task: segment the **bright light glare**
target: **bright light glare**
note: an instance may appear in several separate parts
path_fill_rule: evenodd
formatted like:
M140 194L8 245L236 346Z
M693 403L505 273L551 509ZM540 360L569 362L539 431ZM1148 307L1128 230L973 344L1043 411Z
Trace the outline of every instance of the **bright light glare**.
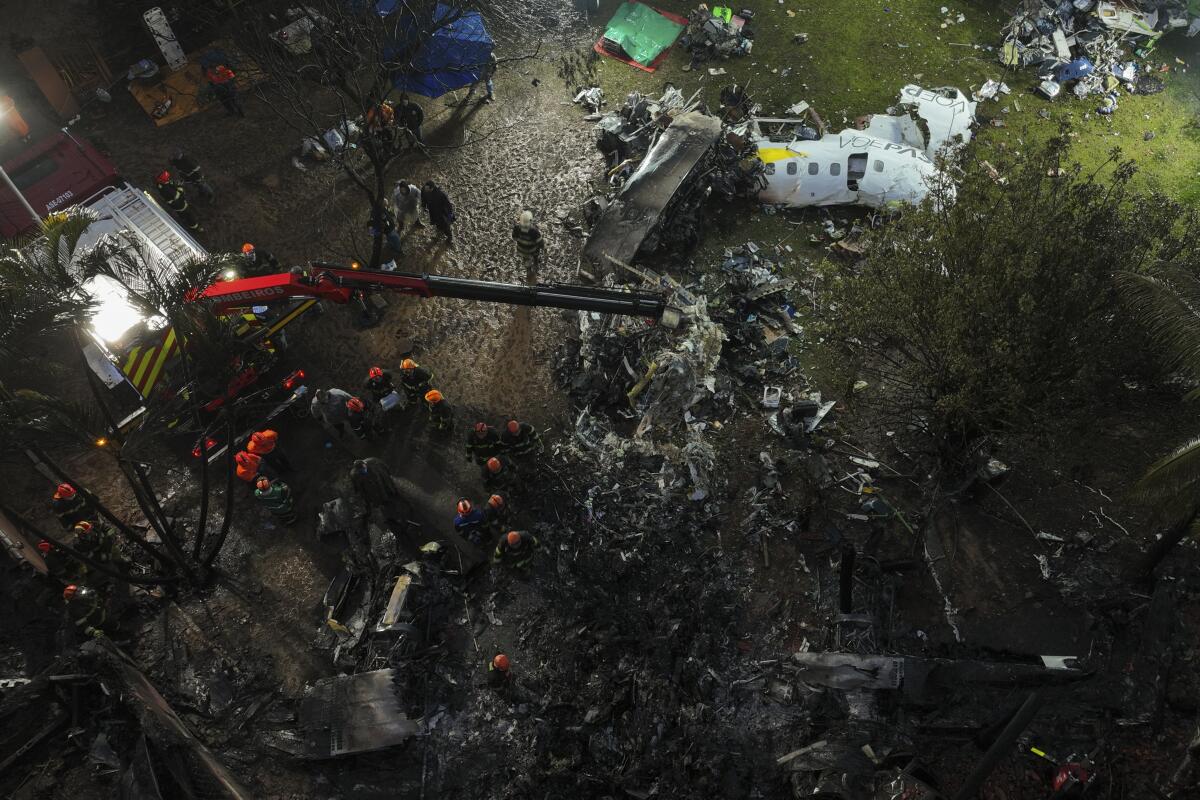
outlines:
M119 341L125 333L144 319L143 315L130 303L123 287L117 282L105 276L97 276L86 283L83 288L93 297L97 304L91 323L94 331L105 343L113 343Z
M231 269L224 270L223 276L224 280L229 281L237 280L238 274L235 270Z

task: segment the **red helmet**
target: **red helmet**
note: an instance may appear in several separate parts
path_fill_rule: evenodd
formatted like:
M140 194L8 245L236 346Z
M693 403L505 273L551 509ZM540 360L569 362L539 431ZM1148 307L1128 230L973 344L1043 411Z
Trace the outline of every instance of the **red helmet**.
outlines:
M498 473L501 469L501 461L496 457L492 457L487 460L486 465L489 472L494 473Z
M63 597L65 600L69 600L73 599L78 591L77 585L73 584L66 586L63 591Z
M346 406L350 411L359 412L363 411L365 407L363 401L356 397L352 397L346 402Z
M522 540L521 534L517 531L509 531L506 536L506 542L510 547L514 547L520 544Z
M76 489L71 485L67 483L61 483L56 488L55 496L63 499L73 497L76 493Z
M492 494L488 500L488 506L494 509L499 509L505 507L505 500L500 494Z
M89 521L84 520L75 523L74 530L81 534L90 534L94 528L93 524Z
M514 435L520 432L520 424L517 420L513 419L508 421L506 426L509 433L514 434Z
M49 542L45 540L41 540L37 545L37 549L43 554L47 554L52 550L52 546Z
M162 185L168 183L171 179L171 175L169 171L164 170L156 176L156 184Z
M464 498L458 501L457 506L457 510L458 514L463 515L469 514L472 510L472 504L468 499Z
M241 250L242 254L248 254L254 252L256 246L252 243L247 242L242 245Z
M481 421L474 424L474 431L478 434L484 434L488 431L488 426L485 422Z
M507 672L510 667L510 659L504 654L497 654L493 659L492 664L498 670Z
M256 483L256 489L263 491L269 489L271 484L269 479L265 477L259 477Z
M372 366L369 370L368 374L370 379L382 378L383 374L383 370L377 366Z

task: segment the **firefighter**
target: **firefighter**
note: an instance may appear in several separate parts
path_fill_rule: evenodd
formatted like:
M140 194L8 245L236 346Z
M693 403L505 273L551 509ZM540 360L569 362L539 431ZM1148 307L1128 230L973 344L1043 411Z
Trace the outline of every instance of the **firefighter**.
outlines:
M157 191L165 204L170 208L189 230L196 232L204 231L202 227L195 218L191 211L183 188L174 181L170 172L165 170L156 176L155 182Z
M273 516L286 526L294 525L297 520L293 496L289 486L284 482L278 479L273 481L263 475L256 479L256 488L254 494L255 500Z
M96 513L92 504L76 491L72 485L64 482L58 485L53 495L51 503L53 512L58 519L63 529L68 530L72 528L76 522L95 517Z
M473 458L476 464L482 465L491 457L501 451L501 442L500 437L496 430L482 421L478 421L467 435L465 448L468 458Z
M70 584L64 588L63 595L68 615L72 621L75 629L88 636L98 638L104 636L103 629L107 621L106 603L96 590L84 585Z
M85 555L103 565L108 565L117 559L116 537L108 526L83 520L76 523L73 529L75 536L75 548Z
M426 181L423 185L421 191L421 203L434 227L444 236L447 244L452 245L453 239L452 224L456 218L453 204L446 193L432 181Z
M214 64L205 69L205 76L213 93L230 114L245 118L245 114L239 99L235 73L226 64Z
M400 371L401 384L409 398L409 402L412 403L430 389L433 373L429 370L420 367L414 360L406 358L402 361Z
M533 223L533 215L531 211L525 210L520 214L517 222L512 228L512 237L516 244L518 252L526 268L527 283L531 284L535 282L542 255L545 248L545 241L540 231Z
M423 150L427 149L422 138L421 128L424 120L424 113L420 105L409 100L406 94L401 94L396 111L399 123L403 126L412 142Z
M524 570L528 568L540 543L531 533L513 530L509 532L499 539L491 559L493 564L503 563L515 569Z
M499 652L489 663L488 668L487 685L501 693L506 693L513 681L509 656Z
M458 501L456 509L457 513L454 519L454 528L457 533L472 544L478 546L482 543L486 522L486 514L482 509L474 508L470 500L463 498Z
M503 452L516 457L526 456L538 450L540 446L540 438L538 433L532 425L520 422L515 419L510 419L506 424L504 431L501 435L501 444Z
M211 202L215 195L214 191L211 185L206 179L198 162L186 154L180 149L175 149L168 161L181 177L187 189L192 190L205 201Z
M484 485L490 488L494 487L510 489L515 486L517 475L517 468L515 463L508 457L504 455L496 455L487 459L483 466L482 473Z
M264 465L262 456L245 451L240 451L235 455L236 476L252 487L260 472L267 477L271 477Z
M280 269L278 260L271 252L258 247L252 243L247 242L242 245L241 251L246 264L246 275L250 277L278 273Z
M371 457L371 458L356 460L350 470L351 485L368 505L383 506L400 497L400 493L388 466L382 459Z
M369 370L365 387L376 402L380 402L387 396L397 390L391 373L378 366L372 366Z
M270 428L252 433L246 445L246 452L259 456L277 471L286 471L290 472L292 468L291 464L278 444L278 433Z
M431 389L425 393L424 398L428 409L430 422L437 431L450 431L453 421L453 410L440 391L436 389Z
M509 507L505 497L500 494L492 494L488 499L484 512L487 527L490 534L496 536L508 529Z
M392 104L386 100L380 101L377 96L372 94L368 96L368 105L365 115L366 129L379 143L385 154L390 153L396 146L397 131L395 123L395 110Z
M37 548L47 568L48 576L64 583L69 581L83 578L87 571L76 560L52 545L49 541L42 540L38 543Z
M374 407L368 403L357 397L351 397L346 404L348 422L353 432L361 439L368 440L373 438L380 433Z

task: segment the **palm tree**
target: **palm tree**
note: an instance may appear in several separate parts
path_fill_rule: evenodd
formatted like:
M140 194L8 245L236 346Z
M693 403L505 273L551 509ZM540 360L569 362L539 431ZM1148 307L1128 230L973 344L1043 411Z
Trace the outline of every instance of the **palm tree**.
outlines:
M1142 322L1150 336L1161 347L1167 365L1194 383L1200 383L1200 276L1193 270L1174 264L1160 263L1144 273L1119 273L1117 283L1137 319ZM1135 502L1155 509L1168 528L1133 568L1133 575L1141 578L1149 576L1166 555L1190 533L1200 533L1200 435L1182 444L1152 465L1133 487L1129 495ZM1187 394L1186 400L1200 399L1200 388Z

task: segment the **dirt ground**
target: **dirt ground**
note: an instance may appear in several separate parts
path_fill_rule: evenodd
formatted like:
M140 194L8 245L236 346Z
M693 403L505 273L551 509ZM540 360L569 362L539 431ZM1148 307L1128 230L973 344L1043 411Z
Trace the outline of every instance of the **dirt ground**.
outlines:
M297 470L289 479L297 495L300 525L284 530L241 497L216 586L204 595L187 595L156 616L129 615L128 648L206 740L261 798L424 796L426 766L434 759L431 785L455 786L454 772L489 769L517 782L512 766L461 764L452 750L461 731L494 730L497 738L541 726L570 739L572 725L526 717L490 695L467 704L492 652L513 652L520 669L558 676L569 661L581 694L614 667L589 661L598 639L547 617L547 610L585 602L590 588L568 582L575 541L554 535L584 516L579 463L568 452L573 412L553 373L557 354L576 323L559 311L389 297L381 323L363 330L350 308L332 307L289 328L288 364L306 369L310 385L358 389L372 364L393 368L408 354L435 371L435 382L456 409L458 427L449 441L431 432L419 414L398 415L386 436L372 443L337 440L302 416L281 418L276 427ZM342 490L353 459L376 454L392 465L413 505L414 540L447 529L458 497L484 498L478 468L466 460L460 439L475 419L499 423L512 414L541 428L552 457L520 507L513 525L547 532L548 554L528 583L488 574L467 585L467 600L452 615L445 675L456 684L435 740L451 752L432 758L423 740L380 756L312 764L251 747L188 705L192 696L164 628L181 629L190 652L226 661L283 697L296 698L311 681L336 673L321 633L321 597L340 565L344 541L316 537L316 511ZM1138 610L1116 622L1098 599L1151 530L1147 518L1121 501L1127 483L1193 420L1169 394L1131 389L1108 418L1087 421L1053 439L1011 438L995 454L1011 466L1011 476L995 489L951 505L936 527L955 579L940 589L923 568L906 574L889 619L897 646L929 655L1093 655L1095 640L1116 630L1120 645L1093 668L1119 674L1136 649ZM555 73L559 50L543 50L537 58L513 61L498 74L496 104L461 107L450 97L425 103L431 157L410 156L395 167L395 178L438 181L459 208L454 249L433 246L430 228L411 236L405 270L519 282L523 277L508 231L521 208L532 208L550 245L541 280L575 281L582 239L571 228L602 167L592 134ZM757 409L712 436L724 470L722 490L710 508L680 503L678 514L694 522L694 539L656 542L664 566L634 562L623 602L651 606L655 594L671 595L675 557L689 564L683 591L700 594L714 584L721 609L695 604L680 620L702 626L704 613L719 614L723 627L705 640L718 657L743 669L825 642L837 554L824 523L834 520L850 541L866 543L873 532L844 515L857 498L841 497L823 519L808 515L814 492L799 456L782 466L780 505L798 524L762 539L740 531L759 472L756 453L778 446ZM146 187L176 146L201 160L218 196L198 211L206 230L198 238L210 250L235 250L246 240L272 250L286 263L364 258L366 199L333 167L293 167L299 136L255 97L247 95L245 120L213 108L165 128L155 128L128 96L117 90L110 105L90 106L78 129L105 149L130 181ZM745 754L754 778L728 767L742 785L696 787L705 796L790 797L770 766L774 757L802 745L806 721L800 712L745 720L762 735L763 752ZM828 430L895 468L879 480L914 530L927 514L915 489L921 464L869 430L851 401ZM1196 681L1183 674L1170 686L1171 709L1152 758L1139 749L1151 735L1140 731L1121 741L1127 768L1158 775L1179 755L1186 716L1200 706ZM892 525L875 550L879 558L919 558L921 544L906 526ZM1181 637L1193 654L1198 618L1194 581L1182 578ZM1005 768L1006 799L1043 797L1014 758ZM106 796L112 787L77 767L68 780L79 797ZM657 639L625 645L617 654L652 663L665 644ZM27 473L14 485L37 515L45 483ZM163 452L158 485L183 488L186 471ZM965 740L943 761L968 768L978 754ZM70 462L88 479L107 467L94 455ZM725 221L720 236L732 243L749 238L743 225ZM1181 576L1196 565L1195 547L1186 547L1174 563ZM32 780L13 796L61 796ZM563 34L569 51L594 37L595 29ZM63 13L84 29L85 6L71 2ZM477 797L523 796L514 782ZM587 619L606 617L603 603L592 597ZM27 13L10 17L21 34L34 18ZM132 514L132 504L112 487L115 506ZM193 498L181 489L173 507L185 512ZM628 535L595 527L596 538Z

